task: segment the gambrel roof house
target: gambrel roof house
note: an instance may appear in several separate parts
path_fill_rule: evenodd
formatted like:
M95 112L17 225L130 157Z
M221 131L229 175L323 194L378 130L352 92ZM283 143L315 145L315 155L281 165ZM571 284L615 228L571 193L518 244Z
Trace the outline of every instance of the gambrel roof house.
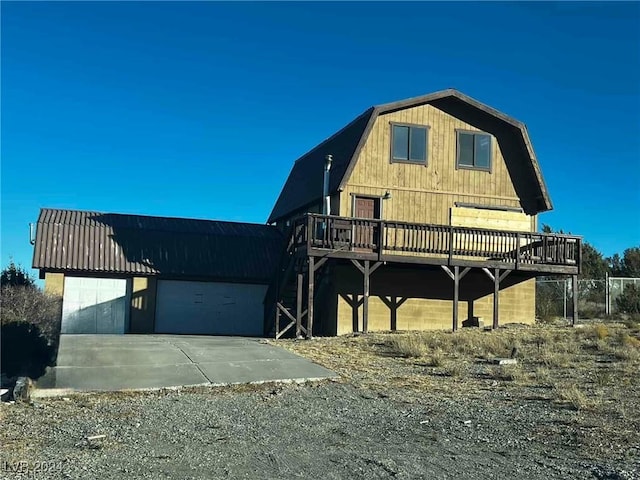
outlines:
M455 117L467 118L473 123L496 136L503 150L513 151L513 158L521 160L508 166L524 201L523 207L530 215L553 209L525 124L518 121L453 89L442 91L409 99L371 107L346 126L297 160L269 217L268 222L273 222L296 210L301 211L320 200L317 184L322 175L326 155L331 154L334 158L331 169L329 194L344 190L362 149L368 138L377 120L387 114L422 105L430 105Z
M372 107L296 161L265 225L50 210L44 208L38 223L34 263L44 277L46 289L63 296L63 332L101 331L263 335L333 335L357 331L459 327L460 301L466 306L462 319L469 323L509 321L534 322L534 276L551 273L577 276L580 268L580 237L537 233L537 214L553 208L525 124L452 89L428 95Z

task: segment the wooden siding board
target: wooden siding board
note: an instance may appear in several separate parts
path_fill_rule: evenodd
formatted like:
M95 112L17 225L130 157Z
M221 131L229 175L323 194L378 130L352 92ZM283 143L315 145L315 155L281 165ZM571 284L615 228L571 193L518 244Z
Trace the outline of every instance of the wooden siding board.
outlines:
M345 193L359 193L382 194L387 190L391 191L393 197L385 202L384 217L388 218L425 223L448 223L448 210L455 201L464 201L479 194L484 200L477 203L519 205L519 199L512 183L497 141L492 142L493 160L493 173L464 169L455 170L456 140L455 129L474 131L481 130L430 105L416 107L379 116L372 128L356 162L350 180L346 183ZM428 165L424 166L396 163L390 163L390 122L422 124L429 126ZM340 215L351 215L350 207L343 202ZM436 189L450 194L427 194L429 190ZM441 154L436 145L444 145Z

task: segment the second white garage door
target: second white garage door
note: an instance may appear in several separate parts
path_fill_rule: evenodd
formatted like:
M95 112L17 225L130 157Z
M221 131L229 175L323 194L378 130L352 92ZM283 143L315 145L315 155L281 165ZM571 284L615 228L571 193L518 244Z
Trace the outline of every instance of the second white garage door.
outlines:
M158 280L155 322L155 332L162 333L260 336L263 332L263 301L267 286L262 285L227 283Z

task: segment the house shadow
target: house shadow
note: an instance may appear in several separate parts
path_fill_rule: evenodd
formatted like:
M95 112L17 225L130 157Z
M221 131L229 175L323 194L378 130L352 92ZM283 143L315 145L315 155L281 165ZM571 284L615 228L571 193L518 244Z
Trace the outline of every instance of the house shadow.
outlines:
M138 273L142 275L161 275L167 278L194 279L224 279L228 281L263 281L271 278L279 260L283 239L276 229L263 225L207 220L154 217L118 214L94 214L88 220L96 223L105 238L106 248L113 252L111 261L121 271Z
M470 108L466 102L454 97L447 97L429 102L435 107L485 132L492 134L496 139L505 161L506 166L517 195L521 200L521 205L526 214L531 215L537 213L539 209L544 207L544 193L539 183L531 180L537 176L531 161L517 161L518 158L529 157L528 147L518 127L510 124L485 111L475 108Z
M63 320L62 334L83 334L106 333L125 333L128 322L128 297L126 295L82 308L67 315Z

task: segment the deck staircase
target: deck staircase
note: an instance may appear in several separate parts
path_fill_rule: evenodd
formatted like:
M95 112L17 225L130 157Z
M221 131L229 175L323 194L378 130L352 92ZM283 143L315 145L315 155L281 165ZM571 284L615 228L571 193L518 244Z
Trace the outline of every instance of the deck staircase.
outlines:
M310 336L310 332L307 332L308 325L306 321L308 300L305 295L303 285L308 282L309 267L307 255L300 255L300 246L304 244L304 236L306 231L301 222L295 222L285 234L287 241L282 253L277 272L265 295L265 336L272 338ZM314 298L316 298L319 292L315 293Z

